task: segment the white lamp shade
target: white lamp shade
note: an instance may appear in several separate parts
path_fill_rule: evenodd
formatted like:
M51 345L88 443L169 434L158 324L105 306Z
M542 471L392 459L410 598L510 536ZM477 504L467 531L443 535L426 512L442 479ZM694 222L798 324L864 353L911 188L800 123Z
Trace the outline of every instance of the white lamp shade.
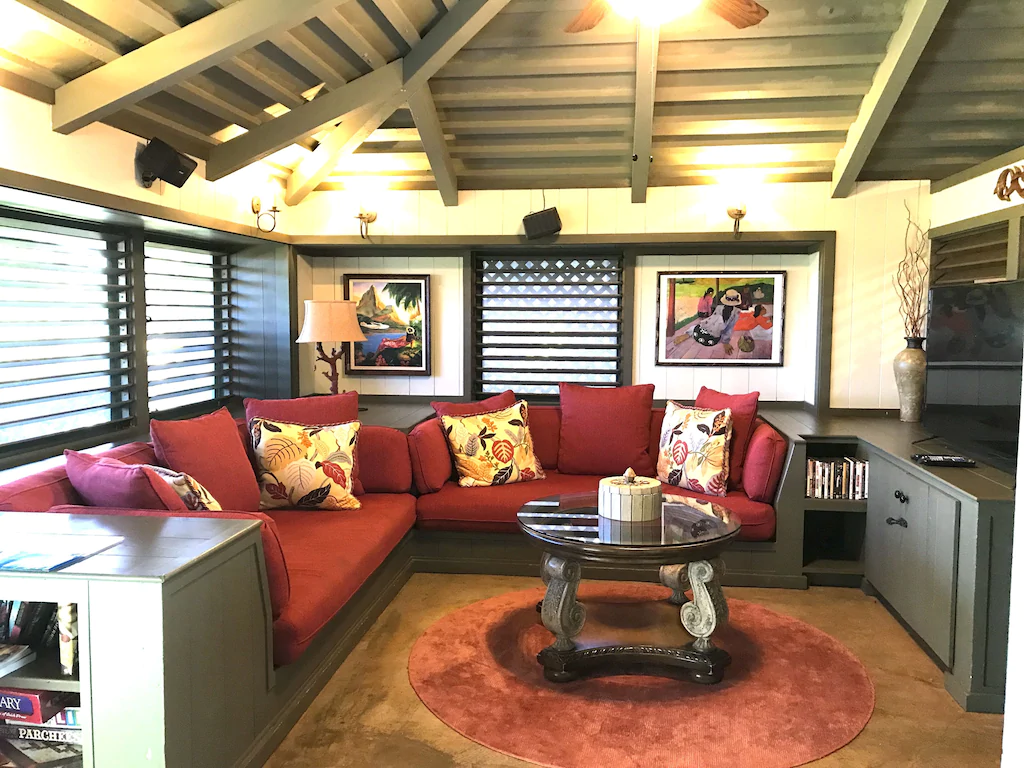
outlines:
M359 325L356 311L357 301L326 301L306 300L304 323L296 343L335 342L346 342L365 341L366 338Z

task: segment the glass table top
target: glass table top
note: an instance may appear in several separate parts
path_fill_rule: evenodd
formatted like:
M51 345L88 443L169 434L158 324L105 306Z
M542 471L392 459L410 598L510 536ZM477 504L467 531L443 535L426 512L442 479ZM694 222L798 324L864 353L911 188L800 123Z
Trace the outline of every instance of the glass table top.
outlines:
M598 495L595 491L554 496L527 502L518 513L519 524L528 534L544 539L587 545L607 545L611 547L675 547L706 544L732 537L740 530L740 521L722 506L679 495L663 494L661 517L649 522L623 522L600 517L597 511Z

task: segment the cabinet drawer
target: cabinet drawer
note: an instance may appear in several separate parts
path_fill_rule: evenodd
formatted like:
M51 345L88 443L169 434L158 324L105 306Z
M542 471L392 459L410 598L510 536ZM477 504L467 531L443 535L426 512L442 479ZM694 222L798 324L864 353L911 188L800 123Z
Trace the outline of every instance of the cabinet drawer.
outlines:
M867 576L880 593L947 666L952 665L952 652L959 511L959 501L879 455L872 455L871 461L866 551Z

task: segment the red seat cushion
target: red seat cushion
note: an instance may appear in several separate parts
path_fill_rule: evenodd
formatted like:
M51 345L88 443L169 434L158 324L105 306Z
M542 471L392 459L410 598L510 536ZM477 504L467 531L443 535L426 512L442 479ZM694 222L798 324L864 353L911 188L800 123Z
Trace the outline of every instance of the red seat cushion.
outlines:
M430 402L438 417L444 416L459 417L500 410L513 406L517 401L515 394L511 389L483 400L474 402Z
M741 395L732 395L719 392L703 386L695 401L695 408L718 410L728 408L732 410L733 426L733 434L730 446L730 458L729 487L734 490L742 487L746 451L753 433L758 410L759 391Z
M188 474L205 487L225 510L254 511L259 510L260 496L259 486L245 446L242 441L235 421L225 407L211 414L181 421L151 421L150 428L157 455L162 465L174 470Z
M611 476L621 474L631 467L639 476L655 476L656 464L649 451L654 385L611 388L589 387L565 383L560 383L561 422L558 457L558 472L567 474Z
M332 511L268 511L277 527L288 566L291 585L291 600L282 615L274 624L274 660L277 665L289 664L299 658L316 635L339 611L383 562L415 523L415 498L406 494L367 494L360 499L363 508L356 510Z
M291 399L261 400L247 397L244 401L247 423L256 417L287 423L314 426L336 425L359 420L358 393L353 391L336 395L303 397ZM365 491L359 475L359 454L358 447L354 459L352 478L354 495L361 496ZM247 451L250 450L251 438L247 435L245 440Z
M561 493L596 491L600 480L599 476L569 475L548 471L546 479L504 486L473 488L463 488L450 481L438 492L422 496L417 500L416 511L419 527L428 530L491 532L518 532L517 514L523 505L529 501ZM775 529L775 511L770 505L752 501L739 492L731 492L725 497L712 497L694 493L670 486L664 486L665 493L675 493L719 504L729 509L738 517L743 527L739 539L749 541L761 541L771 539Z

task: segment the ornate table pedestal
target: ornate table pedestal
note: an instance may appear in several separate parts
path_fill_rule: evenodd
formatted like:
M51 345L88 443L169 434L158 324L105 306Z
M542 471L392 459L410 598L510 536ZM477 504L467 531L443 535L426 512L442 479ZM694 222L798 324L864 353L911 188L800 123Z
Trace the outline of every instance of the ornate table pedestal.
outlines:
M728 609L718 577L725 569L720 559L700 560L685 564L661 566L661 582L674 591L669 601L680 606L681 625L695 639L679 648L634 644L577 648L574 640L582 631L586 618L586 608L575 599L582 573L580 563L573 559L546 553L542 559L541 578L547 586L545 598L539 607L544 626L555 635L555 642L538 653L538 660L544 668L545 677L551 682L569 682L587 673L637 665L684 669L692 681L705 684L719 684L731 659L727 652L714 646L711 637L718 625L728 621ZM692 590L692 600L685 593Z

